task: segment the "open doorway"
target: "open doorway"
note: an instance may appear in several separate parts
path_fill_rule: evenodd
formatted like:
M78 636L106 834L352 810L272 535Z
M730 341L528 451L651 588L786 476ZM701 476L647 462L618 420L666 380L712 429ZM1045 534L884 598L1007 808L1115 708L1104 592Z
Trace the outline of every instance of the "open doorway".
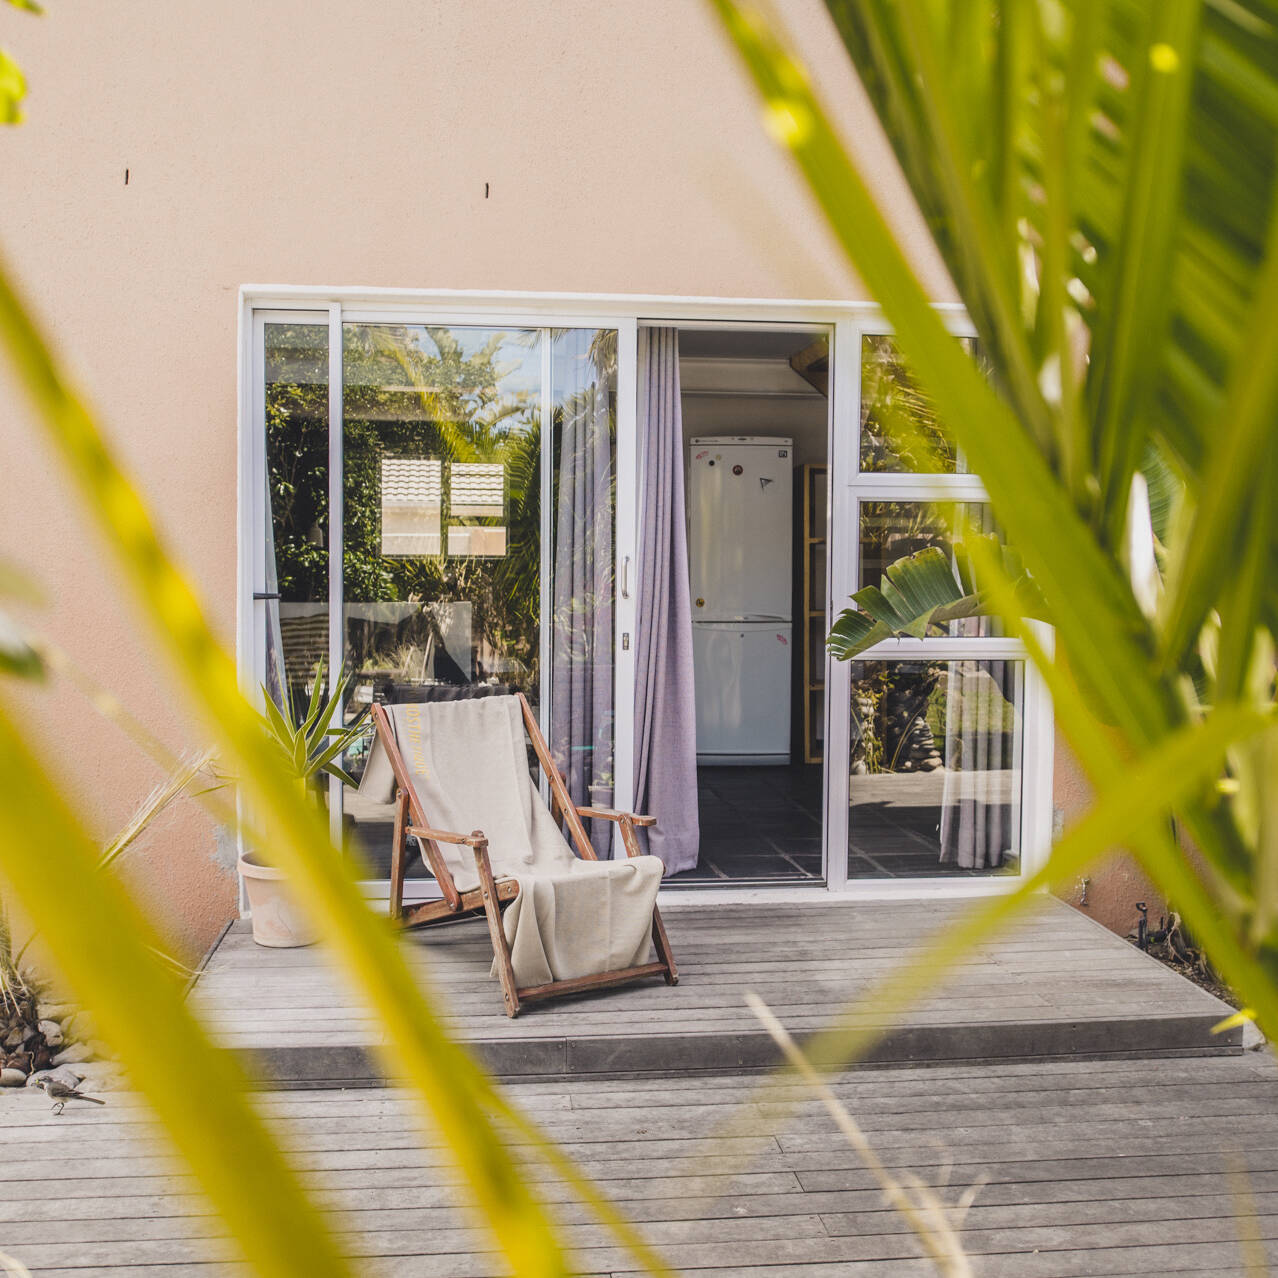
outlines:
M681 327L679 353L697 733L697 789L701 836L698 866L677 876L676 882L822 882L824 686L827 597L828 332L812 327Z

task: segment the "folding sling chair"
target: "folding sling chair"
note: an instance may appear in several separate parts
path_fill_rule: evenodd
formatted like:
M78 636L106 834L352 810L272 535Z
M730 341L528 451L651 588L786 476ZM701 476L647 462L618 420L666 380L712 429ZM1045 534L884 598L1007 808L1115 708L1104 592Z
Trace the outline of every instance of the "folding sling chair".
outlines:
M480 828L466 834L434 828L420 801L385 707L376 704L371 708L374 725L394 776L395 790L389 914L404 927L418 927L485 913L507 1014L514 1018L524 1003L623 984L660 974L668 985L678 984L678 972L659 911L652 906L651 938L659 961L524 987L517 987L511 953L502 923L502 910L520 895L520 883L513 877L494 878L487 839ZM656 818L572 803L565 779L556 766L525 697L517 693L524 727L551 789L551 814L557 822L566 825L577 855L584 860L599 860L581 818L593 818L616 823L628 857L642 856L635 830L653 825ZM427 867L438 883L443 899L403 908L403 891L411 838L417 838ZM439 844L471 848L480 886L468 891L459 891Z

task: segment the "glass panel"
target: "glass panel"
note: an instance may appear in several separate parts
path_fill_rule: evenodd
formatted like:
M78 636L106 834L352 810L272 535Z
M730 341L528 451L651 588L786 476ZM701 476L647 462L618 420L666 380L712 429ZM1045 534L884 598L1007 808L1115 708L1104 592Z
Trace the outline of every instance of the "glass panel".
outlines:
M862 472L931 473L966 473L967 467L955 443L937 419L935 409L907 371L893 338L882 335L862 336L860 468ZM972 338L960 338L961 345L974 355L976 346Z
M347 667L357 675L349 715L368 703L422 701L495 691L524 691L536 710L540 692L540 502L541 334L538 330L351 324L344 325L344 633ZM377 872L384 876L389 868L392 810L345 789L345 821ZM363 773L368 741L347 755L346 766L357 779ZM415 858L410 873L425 873Z
M266 532L266 594L278 593L278 600L267 598L265 683L276 703L306 706L317 665L328 654L328 482L328 330L325 324L265 324L264 330L266 456L269 510Z
M859 581L861 586L879 586L888 567L907 556L929 547L939 548L953 561L953 547L956 531L960 537L970 532L988 533L997 531L987 503L904 501L870 501L861 503L859 509ZM929 625L928 636L984 637L1003 634L1002 623L995 617L975 617L951 621L944 626Z
M851 878L915 877L1020 873L1024 662L997 660L855 662L852 671L848 873Z
M555 333L552 340L551 391L553 410L553 561L551 565L551 613L550 746L557 765L565 775L574 803L612 807L614 792L614 599L616 379L617 335L615 331L568 330ZM608 822L592 822L591 838L601 855L608 855L614 830Z

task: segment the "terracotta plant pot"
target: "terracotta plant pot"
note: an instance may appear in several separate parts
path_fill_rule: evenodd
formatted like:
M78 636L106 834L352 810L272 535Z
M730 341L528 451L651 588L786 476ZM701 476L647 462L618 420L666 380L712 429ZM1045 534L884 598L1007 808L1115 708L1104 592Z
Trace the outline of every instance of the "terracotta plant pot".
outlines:
M283 872L253 859L251 855L243 855L238 862L238 869L244 880L251 913L253 939L259 945L276 948L300 947L312 944L319 938L317 932L295 902Z

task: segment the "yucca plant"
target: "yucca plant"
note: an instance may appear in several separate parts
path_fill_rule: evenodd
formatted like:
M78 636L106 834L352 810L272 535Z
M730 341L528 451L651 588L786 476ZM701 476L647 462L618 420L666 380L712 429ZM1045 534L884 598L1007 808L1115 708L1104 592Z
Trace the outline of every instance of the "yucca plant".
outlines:
M356 780L339 765L345 751L365 734L368 708L362 709L348 725L334 727L334 721L341 718L354 678L340 667L331 694L325 697L325 664L321 659L314 671L309 702L303 715L298 716L290 703L280 707L263 684L261 690L265 709L261 716L263 730L279 750L281 766L303 786L310 786L322 775L334 776L345 784L356 786Z
M356 786L356 781L339 763L344 752L364 734L367 707L347 726L334 726L342 717L353 680L340 668L331 693L326 697L325 670L322 659L313 670L309 701L303 714L295 714L286 682L283 707L277 704L264 684L261 689L265 709L259 718L266 737L277 749L280 769L292 778L299 791L322 807L322 796L316 785L322 777L335 777L345 785ZM245 849L238 862L251 910L253 938L261 945L281 947L310 945L319 937L316 927L299 907L286 874L271 864L272 833L268 825L258 839L255 849ZM320 854L330 856L331 848L326 844Z
M1058 722L1095 787L1096 804L1056 846L1049 867L1014 894L983 906L874 995L902 1007L938 969L1047 883L1066 880L1116 845L1130 848L1177 905L1223 975L1245 998L1272 1039L1278 1032L1278 733L1274 715L1278 540L1278 228L1274 197L1278 150L1278 14L1258 0L935 1L831 0L829 8L978 334L984 369L948 333L874 198L872 181L844 147L786 41L754 5L713 0L763 97L765 125L791 152L857 270L883 308L912 374L984 483L997 516L1055 624L1054 660L1032 628L1017 572L979 538L964 539L987 601L1023 640L1052 690ZM1129 521L1143 515L1142 484L1168 519L1156 588L1130 559ZM848 652L876 623L907 634L936 612L887 599L893 614L854 622ZM834 1060L865 1041L839 1032L822 1049ZM1193 856L1169 837L1169 814L1196 846ZM944 586L937 607L956 604Z

